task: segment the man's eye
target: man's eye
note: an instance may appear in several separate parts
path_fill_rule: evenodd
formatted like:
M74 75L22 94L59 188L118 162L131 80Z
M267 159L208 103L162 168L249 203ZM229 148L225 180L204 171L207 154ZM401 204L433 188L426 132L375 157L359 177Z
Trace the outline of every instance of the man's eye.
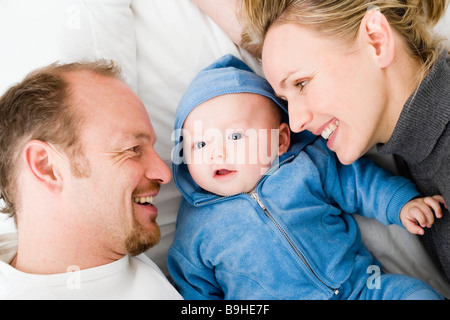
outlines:
M232 133L229 137L230 140L237 140L242 139L243 135L240 133L234 132L236 133Z
M128 149L128 150L132 152L139 153L140 151L140 146L134 146Z
M206 143L203 141L199 142L194 143L194 149L201 149L206 146Z

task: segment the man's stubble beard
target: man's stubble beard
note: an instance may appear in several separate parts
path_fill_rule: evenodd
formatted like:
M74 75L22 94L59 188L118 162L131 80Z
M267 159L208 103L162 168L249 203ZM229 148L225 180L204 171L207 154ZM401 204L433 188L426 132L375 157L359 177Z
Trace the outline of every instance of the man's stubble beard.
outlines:
M151 231L147 230L139 223L135 217L134 210L133 211L133 229L125 240L125 247L127 251L130 255L135 256L140 254L148 250L157 244L158 244L161 238L161 234L160 229L158 225L155 220L153 221L154 227Z

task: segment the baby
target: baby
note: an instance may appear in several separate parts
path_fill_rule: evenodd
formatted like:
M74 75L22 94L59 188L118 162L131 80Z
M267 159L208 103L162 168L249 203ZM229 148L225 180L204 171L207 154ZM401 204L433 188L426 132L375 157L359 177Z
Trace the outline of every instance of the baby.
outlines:
M440 295L425 283L407 276L380 273L376 286L369 282L373 270L380 270L377 263L362 243L357 224L351 214L355 213L376 218L383 223L403 225L413 232L420 233L423 227L430 227L434 220L433 211L440 217L442 197L421 198L413 184L404 178L395 176L364 159L347 166L340 164L334 153L327 148L323 139L306 132L291 134L287 123L287 112L284 105L274 94L268 83L237 58L227 55L201 71L191 84L181 101L177 111L175 127L176 145L173 155L174 180L183 196L180 206L174 242L169 251L168 263L172 278L184 299L442 299Z

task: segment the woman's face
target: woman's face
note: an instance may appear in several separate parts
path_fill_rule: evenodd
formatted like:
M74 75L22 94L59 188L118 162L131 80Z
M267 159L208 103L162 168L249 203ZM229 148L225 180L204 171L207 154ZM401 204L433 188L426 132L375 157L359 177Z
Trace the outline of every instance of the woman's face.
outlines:
M357 39L353 47L344 49L343 43L329 37L324 37L316 32L295 24L272 25L266 36L262 56L263 67L265 75L277 94L288 103L291 130L295 132L307 130L328 140L327 146L336 153L343 165L352 163L378 142L385 143L383 132L386 128L387 92L383 77L383 70L379 68L373 58L373 47Z

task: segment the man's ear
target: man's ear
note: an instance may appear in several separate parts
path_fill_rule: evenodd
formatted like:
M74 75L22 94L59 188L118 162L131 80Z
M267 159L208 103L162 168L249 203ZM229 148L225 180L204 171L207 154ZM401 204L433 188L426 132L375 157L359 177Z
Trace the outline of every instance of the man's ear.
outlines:
M24 153L25 166L28 171L35 180L50 192L60 192L62 185L62 180L56 162L57 153L55 149L47 143L39 140L31 140L25 146L23 155Z
M283 122L280 126L279 129L279 148L278 155L280 156L287 151L290 145L290 129L288 124Z
M376 8L367 11L361 23L359 32L364 42L368 44L373 50L373 57L380 68L386 68L392 63L395 56L395 40L392 28L384 15L380 12L378 8Z

